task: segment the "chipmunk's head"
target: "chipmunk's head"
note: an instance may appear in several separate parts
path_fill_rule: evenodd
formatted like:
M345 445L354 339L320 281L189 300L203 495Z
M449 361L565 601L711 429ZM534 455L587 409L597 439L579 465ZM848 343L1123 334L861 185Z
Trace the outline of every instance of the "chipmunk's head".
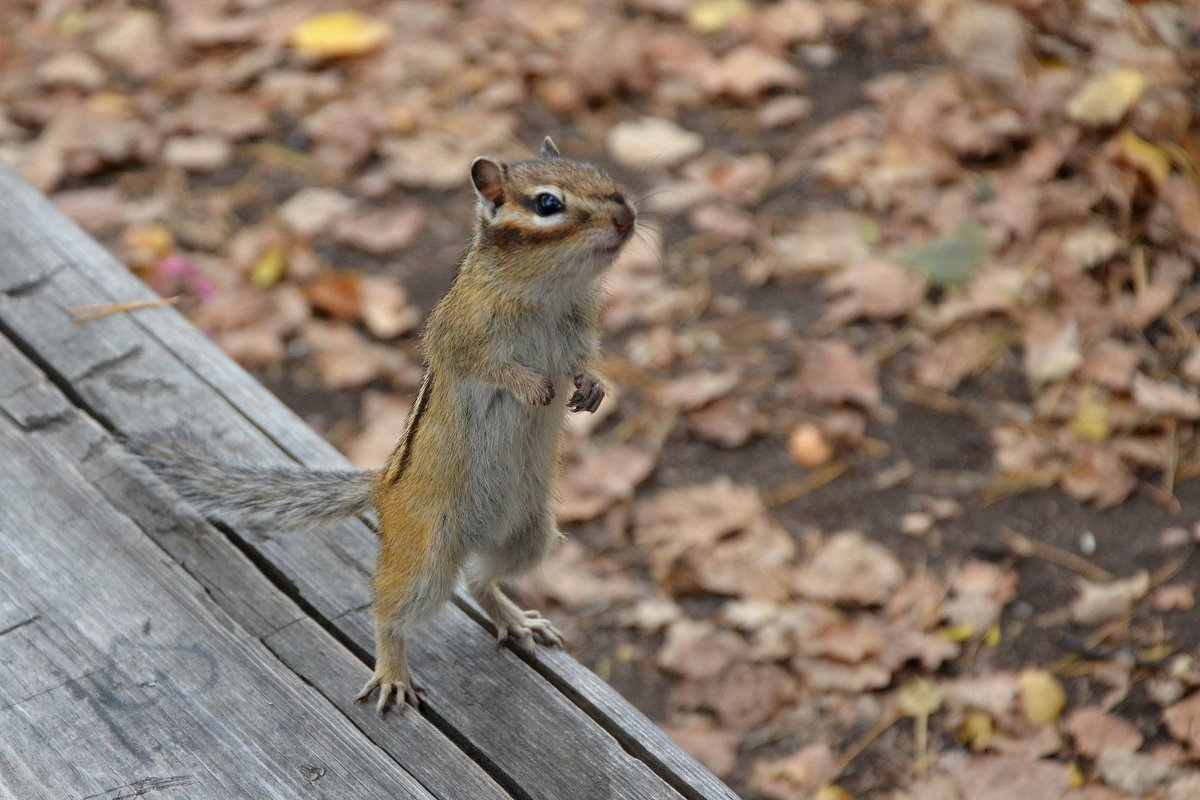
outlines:
M506 264L529 279L573 269L583 277L593 277L609 266L635 229L636 211L629 200L607 175L591 164L562 157L553 141L547 136L538 158L509 165L489 158L476 158L471 167L471 176L477 197L477 243L497 250Z

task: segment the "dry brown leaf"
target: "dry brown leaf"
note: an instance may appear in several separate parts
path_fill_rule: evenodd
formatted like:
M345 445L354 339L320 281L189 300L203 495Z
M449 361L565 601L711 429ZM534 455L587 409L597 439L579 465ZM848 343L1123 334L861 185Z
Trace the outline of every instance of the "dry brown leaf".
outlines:
M589 452L577 461L568 463L559 491L559 499L556 509L556 516L560 523L580 522L596 518L615 504L631 499L635 488L649 477L657 463L657 455L627 445L611 444Z
M720 778L727 778L732 771L736 763L739 738L734 733L717 728L711 720L699 716L680 724L668 724L663 726L664 732L687 752L707 767Z
M409 302L408 296L403 286L394 280L383 276L363 276L358 283L358 312L367 329L377 338L390 339L412 331L420 324L422 317L420 310Z
M392 208L382 208L358 213L340 220L333 229L333 235L337 240L374 254L381 255L405 248L413 243L425 225L426 213L420 206L408 205Z
M786 757L759 761L753 769L750 781L759 793L775 800L793 800L798 797L807 796L818 788L830 782L835 776L835 759L829 744L817 743L808 746Z
M1184 743L1194 751L1200 750L1200 692L1196 692L1166 709L1163 714L1163 719L1171 735L1179 741Z
M868 410L878 409L883 401L875 365L866 358L857 354L847 342L840 340L811 342L804 347L797 383L797 388L802 396L815 402L833 405L844 403L855 403Z
M1066 717L1064 727L1074 740L1077 751L1084 756L1094 758L1104 751L1135 752L1140 748L1143 742L1143 736L1133 724L1109 712L1097 707L1078 708Z
M750 401L744 398L726 397L688 415L687 420L688 430L699 438L711 444L727 449L738 448L744 445L752 438L766 429L766 420Z
M637 120L628 121L617 124L608 132L607 149L616 162L633 169L642 169L652 166L662 169L668 169L699 154L703 150L704 140L699 134L683 129L670 120L653 117L644 117Z
M899 562L889 550L856 531L847 531L831 536L797 575L795 580L796 590L806 597L854 605L879 605L887 602L891 594L904 580L904 571Z
M892 320L905 316L919 305L927 289L925 281L911 271L890 262L881 260L868 260L850 264L827 278L823 286L831 297L822 321L828 326L840 326L858 319Z
M711 94L718 95L725 94L740 100L752 100L769 89L796 89L804 84L804 75L788 62L770 55L754 45L747 44L734 49L712 66L703 77L704 88Z
M1071 604L1071 616L1073 621L1080 625L1091 626L1098 625L1128 616L1132 613L1133 606L1144 597L1149 589L1149 574L1143 571L1129 578L1112 581L1108 583L1097 583L1081 579L1079 583L1080 594Z
M951 583L949 595L943 605L943 612L947 621L953 626L969 626L974 634L981 635L998 623L1004 606L1016 596L1018 575L997 565L979 561L968 561L955 575Z
M1178 417L1185 419L1200 419L1200 393L1172 383L1154 380L1138 372L1133 379L1133 396L1136 403L1142 408L1150 413Z
M973 759L962 776L961 783L963 796L972 800L1059 800L1070 785L1070 778L1066 765L1051 761L1038 761L1012 757L984 757Z

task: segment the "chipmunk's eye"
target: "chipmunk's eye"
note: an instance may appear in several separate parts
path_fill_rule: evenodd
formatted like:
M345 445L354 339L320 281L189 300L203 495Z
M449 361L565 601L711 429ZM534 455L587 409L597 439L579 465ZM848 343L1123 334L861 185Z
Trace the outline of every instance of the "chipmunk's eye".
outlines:
M565 206L559 198L549 193L540 193L535 198L535 205L536 213L540 216L550 216L561 212L565 210Z

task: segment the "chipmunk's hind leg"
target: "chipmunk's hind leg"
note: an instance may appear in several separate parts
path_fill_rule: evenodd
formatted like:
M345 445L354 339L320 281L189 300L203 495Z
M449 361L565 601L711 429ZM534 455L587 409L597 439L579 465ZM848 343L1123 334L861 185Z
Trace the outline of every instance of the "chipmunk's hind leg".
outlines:
M366 702L378 687L380 694L376 709L383 715L395 703L406 701L414 706L419 705L416 687L407 661L404 634L416 624L431 617L452 595L462 560L459 555L437 546L448 538L431 535L430 529L397 522L385 513L381 532L382 546L375 580L376 662L374 673L356 699L358 703Z
M535 641L547 646L564 647L564 640L561 633L537 611L520 609L500 588L499 581L526 572L542 560L552 544L562 538L552 519L548 513L517 529L511 537L491 547L480 550L471 572L471 584L472 594L495 624L498 644L516 642L527 652L533 653Z

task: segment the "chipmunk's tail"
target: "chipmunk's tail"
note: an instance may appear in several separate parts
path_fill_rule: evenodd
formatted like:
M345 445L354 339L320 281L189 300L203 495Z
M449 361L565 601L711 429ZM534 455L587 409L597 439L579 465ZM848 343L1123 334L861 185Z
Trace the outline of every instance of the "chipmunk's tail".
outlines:
M197 438L185 434L166 437L133 437L126 440L126 446L206 517L230 524L247 524L287 529L305 528L331 524L351 516L364 514L374 509L374 471L336 470L319 471L284 467L256 467L219 459Z

